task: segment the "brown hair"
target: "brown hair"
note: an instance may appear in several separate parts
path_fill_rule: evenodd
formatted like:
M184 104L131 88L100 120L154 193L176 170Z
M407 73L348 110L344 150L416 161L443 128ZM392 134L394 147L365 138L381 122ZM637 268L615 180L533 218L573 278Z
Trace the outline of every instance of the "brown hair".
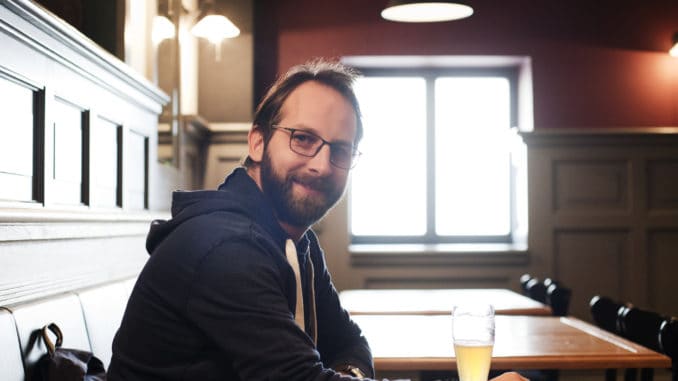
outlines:
M262 133L265 146L272 136L272 126L280 122L282 105L291 93L302 84L308 81L316 81L335 89L350 102L356 114L357 129L354 144L357 145L363 136L363 129L358 101L353 89L354 80L358 77L358 71L339 62L328 61L321 59L317 59L304 64L294 66L274 83L257 107L254 117L252 129L258 129ZM254 163L248 155L243 164L247 167Z

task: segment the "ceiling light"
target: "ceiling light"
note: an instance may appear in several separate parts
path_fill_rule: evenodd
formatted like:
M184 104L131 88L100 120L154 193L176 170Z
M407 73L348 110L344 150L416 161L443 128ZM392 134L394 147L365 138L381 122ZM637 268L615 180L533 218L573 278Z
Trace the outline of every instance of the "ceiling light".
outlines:
M435 22L456 20L468 17L473 14L473 9L469 6L461 3L448 1L405 1L391 0L385 9L381 12L381 16L386 20L402 22Z
M669 50L669 54L674 57L678 57L678 32L676 32L673 37L673 45L671 49Z

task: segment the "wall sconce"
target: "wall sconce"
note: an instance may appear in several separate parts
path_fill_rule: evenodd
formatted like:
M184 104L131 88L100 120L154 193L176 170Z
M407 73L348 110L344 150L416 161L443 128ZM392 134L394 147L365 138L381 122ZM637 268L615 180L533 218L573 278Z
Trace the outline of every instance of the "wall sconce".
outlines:
M387 6L381 13L382 18L392 21L417 23L415 22L435 22L456 20L468 17L473 14L473 9L468 5L459 2L428 0L412 1L392 0L388 2Z
M161 15L157 15L153 17L152 34L152 42L157 45L164 40L173 38L176 36L176 32L174 24L170 20L167 16Z
M194 36L207 39L214 45L217 57L217 61L220 61L221 55L221 44L224 39L237 37L240 33L239 28L234 25L228 18L223 15L219 14L215 11L215 5L213 0L203 0L200 5L200 12L197 23L192 27L191 32Z
M214 45L217 55L217 61L220 61L221 53L221 43L224 39L236 37L240 34L239 28L232 23L228 18L216 12L214 0L202 0L200 4L199 14L194 25L191 29L191 33L197 37L206 39ZM152 28L152 40L154 44L158 44L164 40L169 39L173 39L177 34L176 28L178 24L172 21L173 16L172 5L168 2L177 0L171 0L159 3L159 10L158 15L154 17ZM184 8L183 12L187 12Z
M669 54L674 57L678 57L678 32L676 32L673 37L673 41L672 39L673 44L671 49L669 50Z

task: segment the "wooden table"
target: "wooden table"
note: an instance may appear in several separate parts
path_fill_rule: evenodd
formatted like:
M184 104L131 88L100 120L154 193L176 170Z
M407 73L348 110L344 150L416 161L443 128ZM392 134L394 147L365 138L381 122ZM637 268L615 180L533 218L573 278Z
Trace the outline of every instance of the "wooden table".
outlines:
M422 314L426 315L441 314L450 314L454 305L481 301L493 305L497 314L508 315L552 315L550 307L513 291L506 289L361 289L359 290L345 290L340 293L340 299L343 307L353 315L374 314Z
M586 322L571 317L521 316L498 315L496 319L495 345L493 350L492 369L597 369L620 368L667 368L671 366L670 358L602 330ZM451 335L451 317L446 315L357 315L352 318L361 328L371 347L374 359L375 369L379 371L411 371L456 370L456 364Z

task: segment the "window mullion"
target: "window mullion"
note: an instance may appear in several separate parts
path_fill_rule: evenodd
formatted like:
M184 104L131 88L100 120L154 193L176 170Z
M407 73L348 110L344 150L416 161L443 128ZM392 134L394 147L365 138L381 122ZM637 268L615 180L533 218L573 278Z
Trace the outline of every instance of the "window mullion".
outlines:
M427 173L426 177L427 197L426 207L427 211L427 222L426 241L431 242L436 242L436 232L435 228L436 214L435 202L436 198L435 183L435 175L436 171L435 164L435 156L436 158L435 146L435 76L426 76L426 109L427 151L426 167Z

